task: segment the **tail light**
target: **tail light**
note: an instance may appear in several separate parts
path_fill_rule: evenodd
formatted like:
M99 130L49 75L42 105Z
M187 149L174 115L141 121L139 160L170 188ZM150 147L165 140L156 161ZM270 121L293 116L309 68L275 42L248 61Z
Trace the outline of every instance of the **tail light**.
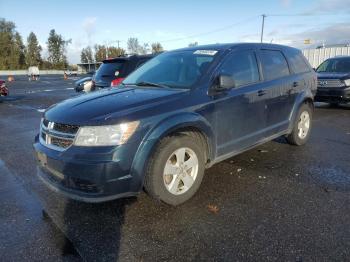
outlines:
M114 87L119 85L124 79L125 78L118 78L114 79L111 83L111 87Z

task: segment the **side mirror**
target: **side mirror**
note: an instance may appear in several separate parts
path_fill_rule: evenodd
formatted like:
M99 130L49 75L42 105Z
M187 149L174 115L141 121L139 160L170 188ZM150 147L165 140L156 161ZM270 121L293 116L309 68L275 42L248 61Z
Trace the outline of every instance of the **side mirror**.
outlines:
M235 87L235 82L232 76L222 74L217 77L217 80L214 87L214 91L217 92L221 92L229 90Z

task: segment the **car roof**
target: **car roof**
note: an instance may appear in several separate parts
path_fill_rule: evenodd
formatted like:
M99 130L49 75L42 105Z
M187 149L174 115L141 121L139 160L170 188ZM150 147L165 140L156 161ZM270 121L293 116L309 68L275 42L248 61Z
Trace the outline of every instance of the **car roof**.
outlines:
M345 60L350 59L350 56L346 55L340 55L342 56L337 56L326 59L329 60L338 60L347 59Z
M125 56L121 56L119 57L106 59L101 62L105 63L111 63L121 61L127 61L143 59L148 59L152 58L157 54L148 54L146 55L137 55Z
M221 44L217 43L219 44L201 45L190 47L189 47L173 50L174 51L183 51L190 50L188 51L203 50L212 50L223 51L231 49L243 47L258 48L263 48L274 49L272 48L279 49L291 49L298 50L298 49L291 47L277 44L263 43L223 43Z

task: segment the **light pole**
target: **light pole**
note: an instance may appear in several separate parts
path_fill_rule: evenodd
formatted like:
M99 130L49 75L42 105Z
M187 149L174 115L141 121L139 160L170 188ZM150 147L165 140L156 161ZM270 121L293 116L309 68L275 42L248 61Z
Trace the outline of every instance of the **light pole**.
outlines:
M261 35L261 44L263 41L264 27L265 17L268 17L264 14L262 14L262 20Z

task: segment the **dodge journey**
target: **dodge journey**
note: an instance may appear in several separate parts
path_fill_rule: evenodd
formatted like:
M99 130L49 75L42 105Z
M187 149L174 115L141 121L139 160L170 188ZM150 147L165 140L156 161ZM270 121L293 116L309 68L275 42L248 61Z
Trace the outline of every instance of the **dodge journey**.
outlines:
M172 205L178 205L190 199L200 186L205 170L214 164L283 135L291 145L303 145L308 141L312 127L313 101L317 86L316 74L299 50L282 45L241 43L239 44L219 44L186 48L162 53L148 61L124 79L118 88L109 88L66 100L49 108L44 114L41 122L39 134L35 138L34 147L38 161L38 174L42 181L52 189L74 199L89 202L101 202L134 195L144 189L151 197Z

